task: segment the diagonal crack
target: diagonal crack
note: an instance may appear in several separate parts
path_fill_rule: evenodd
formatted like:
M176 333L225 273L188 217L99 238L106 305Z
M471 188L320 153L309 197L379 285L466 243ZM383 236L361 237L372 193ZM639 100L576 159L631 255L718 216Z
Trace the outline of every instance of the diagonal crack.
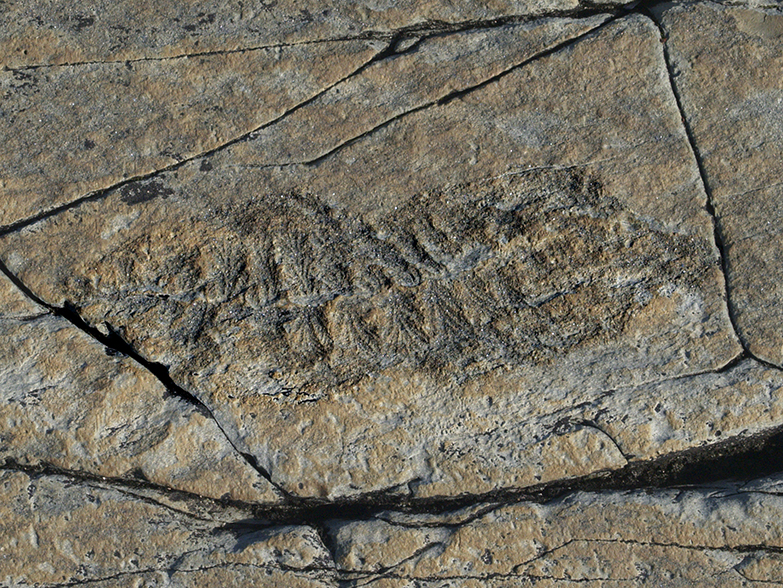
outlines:
M220 49L188 53L182 53L164 56L148 56L123 59L90 60L67 62L30 64L17 67L7 68L3 70L12 72L33 70L104 65L131 64L149 62L164 62L216 56L239 54L309 45L366 40L390 41L392 34L376 34L370 33L368 34L336 38L328 38L314 39L285 43L276 43L220 50Z
M82 196L64 204L60 205L27 218L19 220L0 228L0 236L15 232L23 228L75 208L87 202L100 201L119 188L140 181L152 178L162 173L179 169L193 161L213 155L231 146L249 139L257 132L274 124L313 102L332 88L359 74L376 62L395 54L395 48L399 39L395 38L384 49L379 51L352 72L322 89L309 98L295 105L276 117L243 134L206 151L198 153L169 165L144 174L133 176Z
M136 182L147 180L166 172L177 170L191 162L214 155L236 144L251 140L255 134L277 123L317 100L333 88L358 75L377 62L415 49L417 43L402 49L404 41L415 38L423 39L432 36L457 33L476 29L500 27L548 18L588 18L602 14L610 15L608 19L589 30L540 52L475 85L454 92L401 113L352 138L311 160L285 163L283 167L295 165L314 165L346 147L410 114L447 103L481 88L532 62L550 55L575 43L599 29L620 18L628 12L615 6L613 11L605 10L600 3L588 7L525 17L509 17L483 21L467 21L456 24L429 22L401 29L392 33L369 33L357 36L355 40L376 39L386 43L386 47L376 53L352 72L322 89L307 99L295 105L276 117L238 136L210 149L146 173L129 177L42 212L0 227L0 236L11 233L89 202L100 201L117 189ZM186 58L190 56L178 56L164 59ZM151 58L140 58L134 61L147 61ZM337 39L337 41L347 41L353 38ZM277 167L272 164L259 167ZM208 55L214 52L204 52Z
M728 478L755 478L779 471L779 464L783 459L783 425L746 437L739 436L706 446L693 448L646 461L634 461L617 470L600 472L577 478L565 479L519 488L503 488L481 494L425 498L401 497L395 492L368 493L355 498L332 500L294 496L271 480L271 474L260 466L252 455L240 451L210 409L198 398L172 381L166 366L145 359L107 325L108 334L103 333L83 320L74 307L66 304L62 308L45 302L33 292L0 260L0 269L26 296L55 315L63 318L101 344L136 361L156 377L169 392L192 404L206 416L214 421L229 443L245 461L277 489L285 503L281 505L254 505L253 511L257 519L277 523L319 525L328 520L369 518L383 511L436 514L488 503L503 504L525 500L545 502L575 491L594 491L666 487L699 484ZM102 478L57 470L60 474L106 481ZM741 358L733 359L729 365L735 365ZM127 484L125 480L112 480L116 483Z
M778 471L783 451L783 427L778 427L750 437L741 437L668 455L654 460L629 464L620 470L522 488L501 489L484 494L454 497L404 498L388 493L366 494L356 499L332 501L293 497L278 488L288 500L284 506L254 506L253 511L258 518L279 522L302 522L316 525L331 519L363 519L384 511L436 514L489 502L503 504L526 500L544 502L571 492L646 488L696 484L725 479L728 471L736 477L750 476L754 477ZM63 318L107 347L132 358L156 376L170 392L193 404L220 425L206 405L194 395L173 382L166 366L148 361L141 356L110 327L106 335L83 320L75 307L67 304L61 308L44 302L29 289L0 261L0 270L31 299L54 314ZM141 177L132 178L71 203L0 230L0 235L71 208L88 199L97 200L119 186L172 169L246 139L256 130L210 151ZM711 204L711 195L700 156L688 123L683 114L684 126L695 157L707 196L707 208L713 220L716 243L726 279L726 259L720 228ZM592 33L593 29L530 58L493 78L497 79L513 70L561 49ZM393 54L401 37L397 37L385 50L378 53L355 71L333 85L358 74L372 63ZM477 85L418 108L431 107L456 99L491 82L486 80ZM679 109L683 113L665 45L664 54L672 90ZM263 476L269 480L269 475L250 455L241 453L226 434L229 443ZM330 88L326 88L318 94L294 107L282 115L277 120L310 103ZM742 359L750 357L765 365L770 365L746 352L720 369L727 369ZM349 141L357 141L360 137L392 122L388 121ZM616 15L596 28L605 26L620 17ZM62 475L77 477L81 475L65 471ZM121 480L109 480L113 484L128 484ZM730 291L726 282L727 300Z
M184 389L171 378L168 366L148 360L141 355L108 324L104 322L108 335L89 324L79 315L77 308L68 302L61 307L45 302L33 292L0 260L0 271L22 292L35 303L47 309L54 315L62 318L114 353L129 357L149 372L163 385L168 392L192 405L204 416L213 421L231 446L252 468L268 481L283 498L290 499L291 495L271 478L271 474L259 464L256 458L250 454L241 451L210 408L194 394Z
M573 37L556 44L531 56L480 82L429 101L395 115L381 122L369 129L344 141L317 157L305 161L285 163L284 166L304 165L309 166L318 164L345 148L350 146L403 118L418 112L444 105L485 87L501 79L509 74L534 62L547 57L577 43L600 29L621 18L621 14L614 14L601 23Z

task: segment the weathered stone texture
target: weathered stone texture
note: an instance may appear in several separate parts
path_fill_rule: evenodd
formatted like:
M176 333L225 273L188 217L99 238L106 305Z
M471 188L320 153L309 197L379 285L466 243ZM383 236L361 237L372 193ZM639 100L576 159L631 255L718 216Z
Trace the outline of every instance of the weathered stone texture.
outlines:
M704 167L727 256L727 276L738 332L752 352L759 357L779 365L783 364L783 306L779 303L783 295L780 257L783 253L783 236L779 220L783 214L783 106L783 13L779 10L752 10L742 7L721 7L708 2L674 7L662 11L662 21L668 36L667 44L676 72L675 82Z
M629 3L629 0L608 0L587 3L576 0L495 0L479 3L465 1L444 3L435 1L417 2L406 0L395 2L364 1L347 3L336 1L274 2L253 4L235 0L215 2L193 2L130 0L93 2L89 5L56 3L46 0L29 0L24 2L5 3L0 18L0 63L10 68L97 61L120 61L164 58L189 54L239 51L265 46L317 43L331 39L354 38L375 34L388 35L407 29L430 29L449 24L456 25L574 11L586 4L608 8Z
M456 523L394 514L380 514L372 521L334 522L330 526L338 570L355 579L349 586L397 587L418 585L429 587L518 586L737 586L774 585L782 566L779 515L783 504L776 490L779 480L768 480L752 487L716 486L711 489L592 494L575 494L545 505L529 504L503 505Z
M4 168L0 183L5 196L0 204L0 226L7 225L67 203L91 191L100 190L125 179L142 176L218 147L278 118L368 62L377 52L368 41L345 41L162 60L87 64L0 71L3 124L0 128L0 160ZM317 64L307 69L301 67L302 62Z
M39 585L56 586L103 580L104 586L187 586L256 584L269 586L281 581L290 586L332 586L333 563L316 532L310 528L298 526L280 527L238 534L218 521L195 517L99 484L80 483L61 476L32 477L20 472L0 471L0 488L3 508L0 520L0 582L6 586Z
M626 461L602 431L586 427L554 436L544 423L564 408L594 400L608 390L720 368L739 352L725 308L721 270L697 170L669 87L656 27L632 15L562 50L523 66L448 103L410 113L334 153L321 164L258 168L264 145L253 139L145 182L123 186L100 201L89 202L3 238L3 253L11 269L51 304L74 303L90 324L109 323L148 359L172 366L172 377L206 402L243 452L251 453L282 487L295 495L336 497L399 487L420 496L487 491L621 467ZM311 118L327 135L339 120ZM560 96L556 108L542 109L554 93ZM607 95L622 107L605 110Z
M707 484L737 474L768 475L783 452L783 312L780 305L783 121L783 12L766 2L595 3L566 0L467 2L215 3L132 0L92 3L0 2L0 586L314 586L318 587L683 586L775 586L783 571L783 477Z
M0 473L2 516L0 520L0 581L5 585L67 585L85 581L102 586L203 586L217 583L269 586L413 586L466 588L484 586L773 586L783 567L780 522L783 518L779 477L746 484L716 485L710 488L628 492L578 493L543 504L526 503L496 504L443 515L408 515L390 512L359 521L327 520L323 535L333 551L328 550L321 535L309 526L263 524L245 521L227 524L197 505L187 514L187 499L177 509L96 483L77 482L58 476L36 476L8 471Z
M58 468L100 476L143 481L204 496L254 502L275 502L279 499L269 482L247 464L229 443L214 421L183 400L169 394L155 377L128 357L109 355L107 350L62 318L46 315L33 319L16 318L0 315L0 460L26 465L46 464ZM0 285L10 290L13 286L0 274Z

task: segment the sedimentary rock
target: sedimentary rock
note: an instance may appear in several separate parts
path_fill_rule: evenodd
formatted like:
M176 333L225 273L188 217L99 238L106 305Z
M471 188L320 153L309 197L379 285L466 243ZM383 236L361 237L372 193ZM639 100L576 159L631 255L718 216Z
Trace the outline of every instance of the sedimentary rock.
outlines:
M278 525L242 518L250 513L184 498L175 509L145 495L58 476L33 476L20 472L0 472L3 515L0 519L0 581L9 586L31 585L62 586L86 582L100 586L199 586L223 584L278 585L301 587L352 586L394 587L561 586L773 586L783 567L780 520L783 516L779 477L743 484L724 484L701 489L592 493L579 492L542 504L531 503L491 504L434 516L385 512L357 521L325 519L321 533L306 525Z
M259 47L311 44L334 39L369 37L387 37L402 31L427 31L450 25L463 27L505 19L509 20L603 8L608 9L625 4L630 0L609 0L588 3L577 0L502 0L489 3L391 2L271 2L252 5L241 1L224 2L219 6L201 2L184 4L170 0L148 2L133 0L93 3L89 7L80 5L53 5L40 0L31 0L6 6L0 18L0 52L6 65L13 68L95 61L120 61L152 59L211 52L236 52Z
M783 244L778 220L783 212L783 161L779 156L783 147L783 17L779 10L721 6L707 3L677 6L663 10L661 15L684 112L699 152L717 218L719 234L725 245L727 279L738 332L749 349L759 357L779 365L783 364L783 333L781 329L781 265L779 261Z
M247 531L240 526L227 525L207 514L198 517L133 494L96 483L78 482L63 476L33 476L20 472L0 471L3 510L0 522L0 582L8 586L35 585L71 585L85 581L104 586L178 586L250 584L269 585L281 582L294 587L332 586L333 563L316 532L308 527L288 526Z
M783 17L778 7L761 3L494 2L489 4L223 4L217 9L166 2L54 7L30 0L0 10L0 473L0 585L196 586L213 585L357 586L772 585L779 575L783 393L778 275Z
M569 406L592 402L609 390L719 369L740 353L724 302L724 282L698 171L671 92L655 25L631 15L548 56L487 74L491 83L472 83L452 100L393 117L386 113L356 140L338 149L315 145L315 164L275 165L266 159L265 134L151 179L135 182L4 237L0 244L10 269L51 305L74 304L90 325L108 324L146 358L170 367L173 378L208 406L241 451L252 454L279 485L296 495L337 497L400 487L419 496L488 491L624 466L625 460L602 431L586 428L555 435L542 422ZM312 123L333 136L343 110L313 105ZM596 119L608 95L626 106ZM622 55L627 70L605 71L608 55ZM356 85L379 76L372 67L354 78ZM554 92L560 96L556 110L541 111ZM574 70L573 60L595 67ZM601 78L602 92L589 86ZM450 39L459 47L464 33Z
M349 586L397 587L416 585L429 587L508 586L773 586L782 569L780 526L776 518L782 506L778 479L761 481L753 485L716 486L710 489L596 494L575 494L545 505L529 504L487 506L484 511L425 518L383 513L368 521L331 523L328 529L335 545L337 568L350 579Z
M6 173L2 183L5 197L0 205L0 224L5 225L62 206L90 192L102 190L124 179L140 176L214 149L276 119L371 60L377 52L369 41L346 41L313 45L271 48L172 59L62 65L0 71L0 91L4 123L0 135L0 154ZM300 63L317 61L320 67L301 69Z
M155 377L131 359L114 353L62 318L46 314L28 302L25 316L19 311L23 299L5 277L0 275L1 286L8 294L9 308L17 312L0 314L0 460L26 466L45 465L100 477L129 479L156 484L204 496L262 503L280 500L271 484L249 465L230 443L210 415L167 391Z

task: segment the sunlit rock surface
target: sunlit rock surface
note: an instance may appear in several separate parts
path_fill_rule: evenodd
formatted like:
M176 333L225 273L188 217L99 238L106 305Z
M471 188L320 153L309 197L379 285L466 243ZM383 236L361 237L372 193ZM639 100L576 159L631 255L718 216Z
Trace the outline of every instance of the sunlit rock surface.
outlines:
M783 13L769 3L498 2L487 4L189 4L126 2L87 8L18 2L0 15L0 396L0 460L5 509L0 556L0 585L282 585L290 586L773 585L780 569L777 489L783 418L778 264L783 87Z

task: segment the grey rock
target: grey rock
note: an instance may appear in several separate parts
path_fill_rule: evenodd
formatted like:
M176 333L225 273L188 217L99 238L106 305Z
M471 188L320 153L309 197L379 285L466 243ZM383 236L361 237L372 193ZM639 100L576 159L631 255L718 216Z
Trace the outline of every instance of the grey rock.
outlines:
M315 530L301 526L270 527L254 530L194 516L97 483L79 482L62 476L31 476L23 472L1 471L0 478L3 510L0 519L0 581L6 586L41 585L49 586L99 582L105 586L170 586L233 585L248 582L267 585L283 582L290 586L334 586L333 562Z
M251 502L274 503L280 499L271 484L246 462L229 442L215 421L184 400L174 396L149 372L130 358L114 354L65 320L49 314L30 318L0 316L0 461L30 466L45 466L108 478L120 478L154 484L212 498ZM0 288L13 293L13 285L0 274Z
M0 132L0 162L4 169L1 186L4 197L0 204L0 227L50 211L129 178L140 177L234 141L310 99L372 58L378 52L366 41L345 41L182 57L163 60L120 61L26 68L0 71L0 92L3 102ZM298 64L316 61L321 68L305 69Z
M783 565L780 555L780 525L776 518L783 507L781 495L735 484L696 489L598 493L579 493L544 504L521 503L500 507L456 525L430 521L426 527L398 519L392 523L379 519L329 524L334 543L340 546L335 555L338 570L353 580L349 586L450 586L454 587L503 586L712 586L773 585ZM778 478L766 481L766 485L778 486Z
M602 431L583 427L557 436L529 424L569 406L592 402L608 390L716 370L740 352L726 312L722 274L697 169L668 82L656 26L633 15L582 36L568 47L501 71L490 68L483 83L469 80L461 97L402 115L336 150L318 164L266 167L257 161L265 146L254 139L219 151L205 168L199 160L148 181L125 185L107 195L5 236L0 246L11 270L52 305L74 304L91 325L110 324L146 358L170 366L174 379L208 405L239 449L254 456L276 483L293 495L336 498L376 491L410 492L417 496L478 493L623 467L627 460ZM311 118L314 134L338 134L341 108L334 117ZM378 63L394 75L403 56ZM551 22L527 33L551 38ZM623 105L597 118L609 99ZM561 97L555 109L542 109L554 93ZM499 29L498 42L523 32ZM383 77L369 68L354 79ZM617 54L623 55L623 69L612 70ZM461 47L466 34L446 38Z
M130 0L94 2L88 6L77 4L53 4L44 0L28 0L7 6L0 16L0 64L12 68L100 61L135 61L214 52L231 53L255 48L317 43L329 40L375 36L385 39L402 30L428 30L492 22L498 19L530 18L536 15L566 13L580 9L583 3L578 0L501 0L489 3L459 2L454 3L401 1L396 2L365 0L358 2L270 2L251 5L233 0L218 5L201 0L185 4L171 0L160 0L153 3ZM600 7L608 9L630 3L630 0L603 0L589 3L589 8Z

